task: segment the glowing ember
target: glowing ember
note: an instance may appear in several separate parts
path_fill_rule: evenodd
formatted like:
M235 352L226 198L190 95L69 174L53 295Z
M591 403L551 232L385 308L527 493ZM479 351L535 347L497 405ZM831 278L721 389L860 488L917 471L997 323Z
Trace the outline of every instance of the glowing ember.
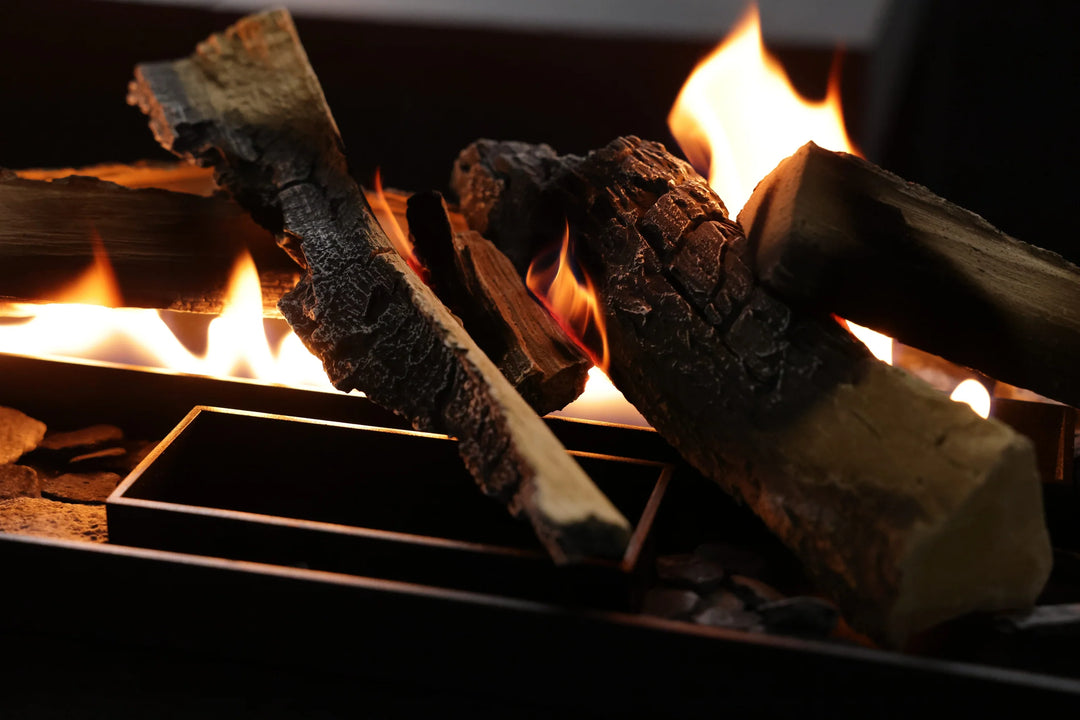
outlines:
M990 415L991 399L987 389L976 379L967 379L960 383L949 397L954 401L968 404L980 417L986 418Z
M694 70L681 91L670 113L668 121L673 134L689 160L700 170L708 170L710 184L725 203L732 217L736 216L758 182L802 145L811 140L824 148L837 151L854 152L846 132L840 107L837 77L832 78L828 95L822 103L803 100L791 85L779 61L765 52L756 5L751 7L726 40Z
M534 295L540 300L568 334L587 352L594 363L606 373L609 366L609 349L603 315L599 307L597 295L592 281L574 260L571 238L568 225L558 251L545 254L534 260L527 271L526 284Z

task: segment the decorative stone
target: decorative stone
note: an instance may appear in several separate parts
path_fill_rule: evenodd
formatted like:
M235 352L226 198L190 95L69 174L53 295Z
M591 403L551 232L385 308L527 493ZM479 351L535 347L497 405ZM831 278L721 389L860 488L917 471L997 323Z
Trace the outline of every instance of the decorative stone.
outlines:
M19 465L0 465L0 500L4 500L19 497L40 497L41 483L37 472L32 468Z
M127 451L121 447L112 447L87 453L73 457L68 462L74 464L90 462L98 460L117 458L126 455Z
M692 588L700 592L707 592L720 586L725 576L724 569L718 564L694 554L679 554L658 557L656 563L657 574L660 581L666 584Z
M102 424L88 427L73 431L50 434L41 441L38 446L44 449L57 451L64 450L78 450L101 446L107 443L114 443L123 439L123 433L121 429L115 426Z
M32 418L17 410L0 406L0 465L5 465L14 462L24 454L36 448L46 433L46 425Z
M55 538L96 542L108 541L106 510L104 506L63 503L41 498L20 497L15 499L0 501L0 532Z
M107 472L96 472L94 473L68 473L44 480L42 488L42 495L48 498L70 502L99 504L103 503L120 482L121 477L115 473Z
M772 632L815 637L827 637L836 626L840 614L836 607L824 599L807 596L796 596L762 604L757 609L767 629Z
M759 615L748 610L733 610L720 606L711 606L697 612L693 616L693 621L698 624L750 632L764 632L765 628Z
M646 593L643 599L641 611L642 613L670 619L689 619L701 600L701 596L691 590L671 588L653 588Z
M761 605L785 599L784 595L771 586L754 578L741 575L732 575L731 580L732 589L746 604L749 609L757 610Z

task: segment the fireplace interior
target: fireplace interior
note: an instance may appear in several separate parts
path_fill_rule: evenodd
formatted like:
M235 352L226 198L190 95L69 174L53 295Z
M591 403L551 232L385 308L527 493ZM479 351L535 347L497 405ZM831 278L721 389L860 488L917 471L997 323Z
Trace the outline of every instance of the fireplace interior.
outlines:
M963 618L920 636L903 651L886 649L852 630L816 593L789 552L749 512L690 467L652 429L548 416L545 422L631 521L634 533L626 557L567 569L552 566L529 532L474 489L448 440L408 432L403 420L361 396L11 353L0 355L0 406L16 408L60 430L108 424L152 449L107 501L109 543L0 532L0 563L8 574L0 607L0 634L11 661L0 706L14 717L95 716L318 717L479 713L612 715L732 711L740 715L904 716L931 705L977 712L1015 701L1064 710L1080 706L1080 505L1074 409L1003 399L1000 414L1035 433L1055 566L1036 613ZM479 136L549 143L563 153L585 153L629 133L676 147L665 118L686 76L719 38L334 18L296 11L297 26L344 138L351 171L366 186L378 166L388 187L446 190L454 157ZM1080 243L1069 233L1076 143L1060 112L1080 67L1065 35L1069 19L1036 7L1019 22L1011 3L882 3L876 39L844 52L841 83L848 126L873 160L981 214L1006 232L1080 263ZM6 110L0 116L0 168L42 168L173 159L156 144L139 112L123 103L126 84L136 63L186 56L194 43L236 21L238 14L178 5L42 0L0 7L0 54ZM771 45L801 92L822 96L834 48L786 39ZM735 601L746 620L717 627L692 617L733 612ZM1003 78L1022 86L1010 102L999 100ZM354 473L365 480L350 489L340 483Z

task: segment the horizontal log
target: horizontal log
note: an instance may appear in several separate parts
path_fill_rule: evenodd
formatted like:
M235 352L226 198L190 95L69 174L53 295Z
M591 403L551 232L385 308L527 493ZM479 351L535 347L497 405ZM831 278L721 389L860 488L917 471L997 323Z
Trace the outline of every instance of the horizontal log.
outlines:
M303 280L280 302L281 311L310 350L321 358L332 382L343 391L362 389L371 399L405 417L418 428L453 435L467 467L484 490L505 502L513 513L526 517L553 557L560 562L594 556L622 557L629 538L629 523L587 477L546 426L391 245L345 165L340 136L288 12L279 10L242 19L236 25L200 44L191 58L139 65L128 98L148 116L156 138L167 150L214 165L217 179L260 222L270 229L307 270Z
M116 278L122 306L214 313L220 312L236 259L243 250L250 252L260 272L265 314L277 317L276 300L299 279L298 267L276 247L273 235L254 224L246 213L234 203L219 197L205 197L157 189L128 189L112 182L76 175L49 181L22 178L11 172L0 174L0 283L0 299L23 302L71 301L66 288L95 262L96 248L102 248Z
M903 342L1076 407L1080 402L1080 269L1060 256L1003 234L982 218L857 157L825 150L810 143L786 160L758 185L739 217L751 243L756 270L763 283L794 304L812 304L889 335Z
M577 259L596 285L608 330L611 380L686 460L746 502L796 554L824 592L829 592L853 625L885 643L901 645L910 634L969 611L1030 605L1049 576L1051 553L1031 443L1000 422L984 419L902 371L877 362L827 315L803 312L784 303L755 281L746 239L704 179L658 144L624 137L585 157L555 156L549 148L480 141L461 154L453 176L466 218L480 221L492 241L526 255L567 218L578 249ZM514 222L514 216L531 218L531 226Z
M472 231L454 233L442 196L438 192L414 194L408 201L408 223L417 253L431 277L430 283L437 294L463 322L465 328L536 412L542 415L565 407L583 392L592 362L529 292L508 259L489 241Z

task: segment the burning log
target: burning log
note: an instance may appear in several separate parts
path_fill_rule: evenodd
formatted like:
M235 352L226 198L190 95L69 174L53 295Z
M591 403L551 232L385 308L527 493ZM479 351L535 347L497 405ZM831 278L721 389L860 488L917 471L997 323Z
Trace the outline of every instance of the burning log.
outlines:
M22 178L0 170L0 284L0 298L24 302L72 301L65 288L96 262L107 262L120 290L118 305L210 313L220 312L236 258L244 249L251 253L259 267L267 315L276 315L275 301L296 282L297 270L276 248L272 236L258 226L236 204L219 197L206 197L155 189L129 189L111 182L76 175L48 181Z
M230 29L203 42L191 58L138 66L128 97L147 114L156 137L169 150L215 166L218 183L229 190L308 272L279 305L284 315L307 346L321 359L332 382L341 390L362 389L372 399L408 418L418 428L456 435L464 462L485 491L505 501L513 513L526 516L557 561L592 556L621 557L629 537L629 524L569 456L557 439L393 248L346 168L339 134L287 11L278 10L242 19Z
M887 334L903 342L982 371L991 376L1078 407L1080 399L1080 269L1058 255L1007 236L976 215L853 155L826 151L810 143L782 163L758 185L739 217L753 247L756 270L763 284L791 302L822 308Z
M1031 605L1049 574L1051 555L1031 443L1000 422L985 420L903 372L880 363L827 316L804 313L785 304L756 282L746 239L704 179L657 144L625 137L585 157L556 156L550 148L480 141L462 153L453 174L464 214L509 254L523 259L547 242L566 220L575 236L579 262L596 284L608 331L612 380L657 430L697 468L746 501L803 562L822 589L830 592L852 624L886 642L902 643L909 634L968 611ZM514 216L531 218L529 225L513 222Z
M561 409L582 394L592 363L544 308L531 297L511 263L491 242L474 232L454 233L442 195L432 192L413 195L408 202L408 225L423 264L431 272L433 289L454 313L461 318L466 329L521 394L539 414Z

